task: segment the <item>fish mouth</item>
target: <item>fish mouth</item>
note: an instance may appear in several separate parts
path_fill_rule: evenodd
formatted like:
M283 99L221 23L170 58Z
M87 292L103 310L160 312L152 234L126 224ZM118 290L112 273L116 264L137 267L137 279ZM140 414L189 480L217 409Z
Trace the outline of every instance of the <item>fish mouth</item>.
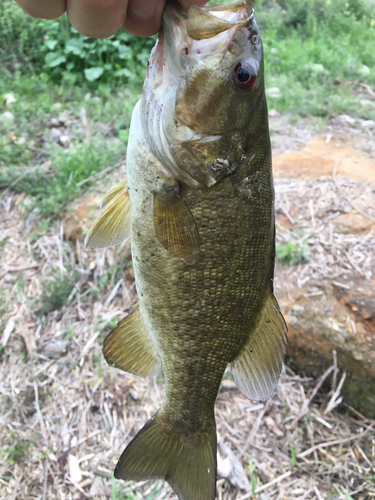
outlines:
M223 5L200 7L192 6L186 14L177 0L169 0L163 15L163 27L156 45L152 52L142 99L142 121L147 141L154 155L176 179L192 187L202 183L209 186L221 178L221 168L217 167L212 175L208 172L210 167L208 158L203 164L198 152L210 149L220 142L223 130L203 129L190 123L185 114L177 109L178 93L184 83L197 68L216 71L220 68L220 75L230 74L241 59L248 60L248 55L242 53L241 44L261 47L260 37L256 42L251 41L254 33L258 34L253 10L254 0L237 0ZM190 152L191 148L203 166L198 170L190 166L192 158ZM255 58L253 67L259 72L260 62ZM263 51L259 50L256 57L260 58Z
M253 9L254 1L236 0L228 4L220 5L209 7L201 7L193 6L189 9L186 28L189 37L194 40L204 40L212 38L228 30L239 29L248 26L254 17L254 11Z

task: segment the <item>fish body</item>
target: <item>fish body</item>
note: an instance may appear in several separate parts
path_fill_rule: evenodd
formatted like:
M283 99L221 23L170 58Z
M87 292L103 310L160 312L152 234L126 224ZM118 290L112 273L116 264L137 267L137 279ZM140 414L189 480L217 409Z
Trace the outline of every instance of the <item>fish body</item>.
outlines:
M128 235L131 226L133 263L139 300L133 312L108 335L104 345L104 354L109 364L138 375L156 374L162 364L166 385L166 395L161 407L123 452L115 471L116 478L137 480L155 478L168 480L181 500L211 500L215 497L216 441L214 405L224 371L230 362L234 380L242 392L252 400L265 401L274 393L282 366L286 345L286 327L273 293L275 246L274 196L267 108L264 87L262 44L252 8L253 2L240 0L221 6L201 8L193 7L187 15L174 3L167 3L161 33L151 56L143 94L133 113L127 155L127 183L111 190L102 202L102 212L87 237L88 248L113 245Z

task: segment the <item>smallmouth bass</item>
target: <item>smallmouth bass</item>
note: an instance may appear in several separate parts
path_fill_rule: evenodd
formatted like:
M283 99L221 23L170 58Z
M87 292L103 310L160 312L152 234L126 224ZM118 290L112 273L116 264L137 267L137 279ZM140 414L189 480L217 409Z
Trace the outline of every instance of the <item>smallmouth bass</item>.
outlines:
M286 326L273 293L275 243L274 195L267 107L265 98L262 43L254 16L253 1L238 0L221 6L192 8L186 14L177 2L167 2L163 19L163 27L150 58L142 96L133 113L127 155L127 181L111 189L103 199L100 214L87 235L86 248L102 248L121 243L131 232L133 262L139 299L133 311L106 338L103 351L108 364L136 375L147 376L156 374L162 364L165 376L166 396L159 411L148 421L123 452L115 470L115 477L127 480L164 479L171 485L181 500L211 500L215 497L216 471L216 432L214 405L224 372L229 362L234 380L243 394L251 400L264 401L273 396L281 370L287 342Z

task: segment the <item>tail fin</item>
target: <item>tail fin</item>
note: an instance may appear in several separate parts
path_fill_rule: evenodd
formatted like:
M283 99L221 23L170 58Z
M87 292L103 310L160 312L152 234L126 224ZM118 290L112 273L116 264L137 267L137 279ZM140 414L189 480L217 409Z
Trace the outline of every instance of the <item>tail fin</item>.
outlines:
M178 496L180 500L214 500L216 489L216 462L217 452L216 429L214 420L211 432L192 439L181 434L167 433L163 428L161 419L157 414L148 421L126 448L122 454L114 472L115 478L126 480L163 479L170 484Z

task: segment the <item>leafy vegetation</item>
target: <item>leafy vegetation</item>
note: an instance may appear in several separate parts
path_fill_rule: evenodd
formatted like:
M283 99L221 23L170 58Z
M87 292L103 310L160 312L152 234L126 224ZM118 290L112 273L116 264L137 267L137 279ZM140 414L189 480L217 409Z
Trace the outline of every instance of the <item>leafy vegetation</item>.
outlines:
M108 39L95 39L87 38L77 32L71 25L66 15L54 21L34 19L25 15L13 0L0 0L0 10L2 14L0 20L0 63L10 63L10 67L15 67L23 73L43 73L56 82L66 81L71 84L97 81L113 83L120 80L124 82L132 82L140 78L136 69L138 65L142 76L155 38L143 39L127 33L123 30L119 30L115 35ZM9 58L9 47L13 47L10 56Z
M0 455L5 456L8 463L13 464L18 461L27 456L28 451L31 445L35 444L35 442L30 440L18 439L18 435L19 434L15 433L10 437L15 441L12 445L6 446L0 451Z
M304 262L308 262L308 258L309 248L307 244L299 241L295 241L291 239L284 245L276 243L276 253L277 259L283 262L288 263L291 265L296 265Z

